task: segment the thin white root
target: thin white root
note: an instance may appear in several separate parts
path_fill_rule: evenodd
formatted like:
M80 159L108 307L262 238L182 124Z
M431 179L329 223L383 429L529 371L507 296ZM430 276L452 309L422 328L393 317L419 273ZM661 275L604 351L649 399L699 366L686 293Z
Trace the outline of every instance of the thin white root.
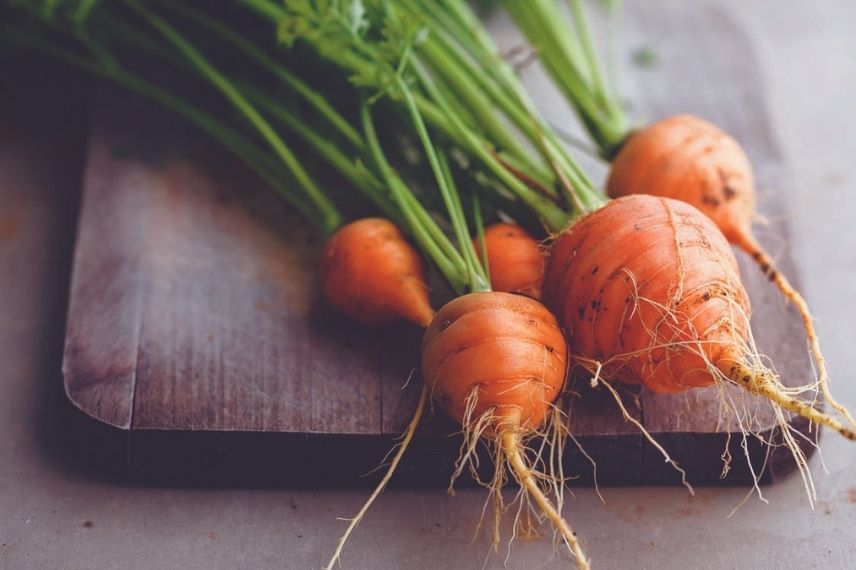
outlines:
M573 434L571 430L570 421L572 414L572 410L573 402L568 407L568 412L565 414L567 421L562 422L559 426L564 432L564 436L570 439L575 445L580 452L588 461L592 466L592 475L594 488L597 495L602 504L607 504L599 488L597 470L597 464L593 457L590 455L581 443ZM560 444L560 449L564 449L564 440ZM579 397L577 393L572 393L575 397ZM561 503L559 506L561 511Z
M502 426L502 430L499 436L501 446L512 472L520 485L535 502L541 511L551 522L561 535L575 558L577 566L580 570L590 570L591 566L576 536L567 523L542 491L532 471L527 465L521 453L522 445L518 426L506 424Z
M680 473L681 477L682 483L688 490L691 495L695 495L693 487L687 480L687 476L686 471L682 468L672 459L668 453L653 437L640 422L630 415L623 403L619 394L606 380L599 383L607 388L615 400L621 411L625 420L636 426L647 440L663 455L665 462L671 464L674 469ZM597 385L599 377L595 376L592 380L593 387Z
M427 384L422 388L417 406L413 416L404 433L401 441L398 445L398 449L393 458L384 476L355 517L351 521L345 532L339 540L335 551L324 570L332 570L334 566L339 560L344 546L350 535L357 526L373 503L389 482L410 443L422 416L429 392Z

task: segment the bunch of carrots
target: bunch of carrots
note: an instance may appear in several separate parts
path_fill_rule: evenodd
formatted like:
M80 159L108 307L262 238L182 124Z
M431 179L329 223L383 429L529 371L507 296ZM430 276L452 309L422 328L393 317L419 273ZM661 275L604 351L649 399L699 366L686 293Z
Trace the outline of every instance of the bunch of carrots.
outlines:
M478 479L476 449L487 444L496 468L487 486L494 507L493 542L498 547L501 514L510 509L501 491L509 476L522 488L514 500L553 525L580 569L591 565L575 533L563 518L562 448L570 432L568 414L559 402L571 367L583 368L622 403L613 382L643 385L655 392L675 392L715 385L735 385L767 399L776 410L781 436L803 471L806 460L787 424L788 413L798 414L856 441L856 421L830 394L825 364L806 304L750 233L754 202L750 164L737 142L701 119L682 115L633 131L618 98L605 86L579 0L571 0L569 17L552 0L502 1L612 168L605 196L592 183L539 112L466 1L457 0L242 0L216 10L202 2L157 0L5 0L0 41L64 61L163 104L230 151L294 206L327 241L318 265L321 288L331 306L369 327L408 321L424 329L421 370L424 384L415 413L380 483L348 527L327 567L335 565L350 534L388 483L414 435L429 399L459 423L464 437L452 481L468 469ZM748 251L801 315L819 376L806 387L820 389L836 415L826 414L784 387L755 348L749 321L750 306L728 241ZM453 295L436 312L425 281L430 270L441 275ZM370 217L352 218L355 193L372 205ZM332 173L323 184L312 164Z

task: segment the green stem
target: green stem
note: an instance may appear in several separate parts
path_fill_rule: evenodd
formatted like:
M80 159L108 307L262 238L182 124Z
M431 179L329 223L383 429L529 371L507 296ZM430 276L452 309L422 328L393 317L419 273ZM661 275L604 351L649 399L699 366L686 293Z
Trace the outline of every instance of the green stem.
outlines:
M490 269L487 248L483 216L477 190L472 192L473 212L473 219L478 243L481 254L481 262L484 269L487 280L491 283L490 274Z
M111 80L130 90L153 100L183 117L235 155L252 169L267 183L285 198L321 231L326 231L326 223L312 204L283 183L285 173L277 160L260 149L252 142L211 115L175 96L156 84L147 81L117 66L107 69L86 59L69 53L63 48L57 47L45 38L34 38L13 28L3 28L3 35L7 40L78 67L96 76Z
M566 186L565 180L571 184L565 189L572 195L573 201L581 205L589 205L596 200L596 191L587 177L571 158L559 142L555 134L528 104L525 100L510 95L462 54L456 54L450 42L443 41L441 35L434 35L448 51L447 57L454 58L454 66L464 70L463 76L474 80L478 85L470 88L486 92L490 97L539 150L556 172L556 178ZM574 193L574 188L584 195L581 199L577 199ZM443 61L439 56L436 60Z
M596 55L593 43L590 36L588 26L580 0L569 0L575 27L579 34L581 44L592 75L592 90L599 102L606 110L610 120L614 122L626 123L622 106L616 98L610 95L603 78L600 68L600 64Z
M447 113L447 117L465 142L467 148L481 160L495 176L526 204L535 211L551 231L559 231L565 228L569 219L568 214L557 207L555 203L528 187L512 174L492 155L483 148L472 136L468 129L453 115ZM432 80L418 64L414 62L413 68L429 95L444 109L448 108L443 97L437 90Z
M466 293L468 284L465 276L461 270L461 265L465 266L463 259L457 252L451 244L447 244L447 251L450 247L457 256L460 264L453 263L435 238L419 220L415 212L421 205L410 202L406 196L411 193L395 173L386 159L379 141L370 113L368 105L364 103L361 108L361 116L369 150L382 176L386 181L399 205L411 233L425 253L434 263L456 293L461 294ZM442 239L448 241L446 237L442 235Z
M190 43L174 28L165 21L143 7L135 0L125 0L126 3L146 20L157 30L192 63L196 66L199 70L252 124L289 169L296 180L306 192L308 197L322 214L326 235L332 233L341 223L342 219L332 202L317 186L300 164L296 157L268 123L229 80L222 74Z
M438 150L437 155L447 185L453 191L454 205L456 216L461 222L463 234L458 236L459 248L463 255L465 261L468 279L471 291L490 291L490 282L486 270L482 264L471 239L466 218L446 154Z
M320 136L308 125L290 110L265 95L257 88L247 85L243 85L244 92L275 118L281 121L306 142L327 162L377 204L389 218L399 221L405 221L388 187L382 182L368 169L358 163L356 159L350 159L342 153L336 145ZM455 248L444 239L444 234L428 212L421 206L411 192L407 191L403 196L406 206L413 215L416 221L439 246L443 254L451 260L452 265L456 265L456 270L463 270L463 263L457 261ZM405 184L396 175L394 184L398 189ZM361 146L367 147L367 143L361 139Z
M583 12L576 0L571 0L571 13L577 30L568 24L556 8L555 0L532 0L524 3L517 0L503 0L506 9L522 32L538 51L541 60L553 80L576 111L591 136L597 144L603 157L611 159L629 133L628 122L620 103L616 98L608 94L603 83ZM574 48L568 38L576 38L579 49Z
M400 76L396 76L397 86L413 122L415 129L424 149L427 158L433 172L448 213L457 241L464 254L464 258L469 275L470 291L489 290L489 286L477 260L473 264L474 252L469 256L472 247L466 220L460 205L460 200L450 175L447 164L437 153L421 115L408 87Z
M365 169L361 169L355 160L347 157L336 143L319 135L293 112L282 104L266 95L261 89L246 83L240 83L241 89L259 107L281 122L305 142L324 160L357 187L381 209L387 217L399 219L400 214L386 193L384 186ZM360 138L360 146L365 146Z
M368 180L367 175L371 176L367 170L358 168L356 161L346 157L337 144L317 134L315 130L283 105L264 94L262 90L243 82L237 84L242 92L255 103L287 126L307 143L325 160L362 191L390 218L398 219L400 215L385 193L384 185L375 179ZM116 32L114 39L127 43L164 60L198 73L198 68L131 26L105 13L99 13L97 20ZM344 134L353 133L356 137L355 146L362 150L365 146L357 131L332 107L328 107L328 114L334 116L339 123L345 127L338 130ZM297 78L288 74L293 80L290 84L303 92L304 98L310 97L326 106L328 105L321 95L313 91Z
M472 65L467 69L465 61L460 58L453 59L436 43L429 38L420 45L420 51L441 76L451 84L455 92L465 103L480 125L499 148L517 154L530 170L539 168L532 157L523 151L522 146L510 132L508 126L500 121L488 95L494 95L494 101L498 95L490 91L490 82L486 82ZM504 108L500 106L519 128L522 122L519 116L513 116L518 110L510 104Z
M250 57L276 77L286 86L298 94L314 108L352 144L360 151L364 151L362 138L359 134L343 116L330 105L326 98L303 81L290 71L282 66L273 58L247 38L199 10L180 3L170 2L161 2L173 10L202 25L229 42L241 51Z
M549 170L534 167L529 164L521 164L521 160L513 153L509 154L503 150L496 150L492 144L479 135L465 122L452 111L452 115L457 121L450 118L450 108L441 109L430 99L415 91L412 95L422 115L431 126L462 148L467 149L492 172L498 167L503 168L494 156L495 152L524 175L544 188L549 188L554 184L556 179ZM313 45L319 53L339 66L349 70L362 79L375 78L372 87L386 91L390 98L403 104L397 90L389 90L389 83L394 81L394 71L387 76L381 76L378 63L383 57L370 51L373 47L355 38L350 38L354 43L354 50L342 49L333 54L325 52L324 38L319 38ZM245 5L271 23L276 24L287 17L289 12L267 0L244 0ZM513 175L506 172L504 178L506 180ZM477 151L473 150L475 146L479 147Z
M601 100L602 104L608 104L608 99L606 96L606 91L599 65L591 40L582 6L580 0L568 0L572 17L579 37L579 43L586 61L592 84L592 90Z

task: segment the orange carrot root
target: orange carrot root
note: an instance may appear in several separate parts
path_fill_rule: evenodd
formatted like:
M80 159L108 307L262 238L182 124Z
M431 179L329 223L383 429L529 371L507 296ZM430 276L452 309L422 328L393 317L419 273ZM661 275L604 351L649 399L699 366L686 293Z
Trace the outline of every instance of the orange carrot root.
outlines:
M755 190L750 162L738 142L711 123L690 115L680 115L657 122L630 136L615 158L607 184L608 194L614 198L634 194L646 194L676 199L692 204L711 218L730 242L747 252L787 300L793 304L800 316L818 373L817 385L829 405L852 425L856 427L856 419L831 394L827 369L807 303L777 268L769 255L752 236L751 225L755 217Z
M527 464L523 437L536 435L548 416L555 421L553 402L562 391L567 371L567 343L553 315L537 301L520 295L492 292L470 294L453 300L440 310L426 331L423 341L423 376L425 383L416 411L384 477L349 525L326 568L330 570L338 560L347 539L391 478L413 436L429 395L433 396L463 427L464 443L453 477L459 476L468 464L475 476L475 451L481 438L493 443L498 452L495 479L488 485L495 508L494 546L499 544L499 517L504 510L500 489L505 480L505 462L525 492L526 501L532 499L541 513L551 522L566 542L580 569L588 570L590 566L575 535L560 514L564 481L561 467L552 466L542 474ZM558 509L553 505L542 488L542 483L557 494ZM561 457L561 453L550 450L549 458ZM554 447L563 443L552 438L550 445Z
M561 488L564 484L560 466L537 472L525 460L523 438L540 431L553 410L552 404L564 387L567 365L567 345L554 316L539 302L524 296L495 292L470 294L450 302L438 312L423 341L423 376L433 396L451 416L461 423L465 437L451 482L468 467L476 480L491 490L490 499L494 505L494 548L499 545L499 516L505 509L500 489L505 482L505 472L501 465L506 464L525 493L519 497L521 507L531 499L537 510L550 521L565 541L579 568L588 569L589 564L576 537L541 487L545 483L556 495L561 505ZM479 440L487 440L495 450L496 471L493 482L478 481L476 452ZM519 527L519 511L514 533ZM561 455L549 452L551 459Z
M429 302L423 261L416 250L406 241L402 232L390 221L380 218L364 218L345 225L328 240L321 257L319 272L322 290L329 303L343 313L362 323L372 325L388 325L404 319L426 328L434 316Z
M431 389L432 396L455 420L463 425L469 396L474 386L478 388L478 401L471 417L481 417L488 408L495 408L498 415L509 409L519 409L521 413L521 428L532 430L543 424L550 411L550 404L558 397L564 384L566 364L566 341L553 315L539 302L524 296L497 292L467 294L446 304L438 313L424 335L422 347L422 376Z
M525 294L536 299L540 299L545 263L545 257L539 242L521 227L515 224L505 223L496 223L486 228L484 234L491 286L494 291ZM483 255L478 240L474 240L474 245L478 254Z
M851 438L852 432L835 419L785 394L771 372L750 363L761 362L752 342L748 319L749 301L738 275L736 260L726 240L708 217L682 201L636 194L613 201L601 209L580 219L554 242L545 278L544 299L568 332L573 355L581 361L603 363L603 378L645 385L657 392L675 392L730 380L783 408L828 426ZM747 382L733 370L755 370Z
M607 182L607 192L610 197L617 198L634 194L644 194L681 200L691 204L709 216L716 224L729 241L733 242L744 228L749 228L754 218L755 195L753 176L749 160L739 143L711 123L690 115L679 115L652 124L629 137L614 160Z

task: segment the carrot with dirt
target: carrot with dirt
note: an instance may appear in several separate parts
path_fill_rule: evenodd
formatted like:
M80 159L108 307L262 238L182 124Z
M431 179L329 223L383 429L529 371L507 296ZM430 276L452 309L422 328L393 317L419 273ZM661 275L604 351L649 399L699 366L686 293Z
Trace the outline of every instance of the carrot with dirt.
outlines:
M557 86L577 113L602 156L612 163L606 186L607 193L614 198L636 194L646 194L677 199L691 204L709 216L732 244L746 252L787 300L792 303L800 316L818 373L817 385L828 404L855 427L856 422L850 412L835 399L830 390L826 363L807 302L777 267L773 258L753 236L751 226L755 218L755 190L751 166L746 154L738 142L713 124L692 115L673 116L639 129L630 126L621 102L607 84L597 59L580 0L569 1L572 27L554 0L535 0L525 3L514 0L504 0L503 5L532 45ZM612 9L617 9L617 2L611 2Z
M785 388L755 349L749 324L749 303L731 253L720 229L696 209L671 200L640 196L612 202L599 197L585 176L565 188L570 191L570 211L562 209L573 221L565 228L557 228L552 222L559 215L541 220L555 235L543 284L542 299L556 314L570 339L573 362L587 364L597 378L644 384L661 391L682 391L696 386L735 385L768 399L774 405L782 434L805 478L809 478L803 455L787 423L784 412L792 412L837 431L853 440L853 428L796 398L805 391L819 386L828 395L825 373L801 388ZM628 135L625 117L616 99L609 97L596 65L587 35L558 34L560 18L551 0L527 2L508 1L505 6L530 39L539 33L543 43L533 42L548 69L560 70L565 56L554 44L572 50L590 86L578 79L572 86L577 89L582 119L602 148L617 150L616 143ZM618 308L612 299L604 312L600 308L607 287L616 287L622 282L631 288L619 299L629 304ZM579 235L578 226L606 220L612 220L590 240L572 242L570 236ZM712 320L692 320L703 307L729 301L727 318L703 311ZM669 206L660 210L660 215L639 219L633 207L651 211L646 205L652 200ZM695 255L693 239L716 251L716 256ZM640 297L634 290L650 282L658 285ZM580 4L571 2L575 22L582 23ZM641 323L629 334L623 327L630 321ZM586 280L600 282L600 288L581 287ZM732 166L739 163L739 155L730 151ZM839 405L836 410L849 420L849 412ZM592 323L606 323L605 328L585 326ZM728 346L714 355L712 346ZM596 244L611 244L593 251ZM441 97L436 97L448 114ZM430 93L431 82L424 83Z
M325 13L320 13L292 15L292 19L280 20L288 23L285 29L298 34L289 41L305 40L321 54L347 66L351 65L360 80L375 89L381 89L393 99L415 108L421 112L430 108L430 115L441 114L434 122L450 125L460 138L467 139L470 126L460 112L459 102L452 97L454 93L444 81L442 70L435 74L421 57L415 45L404 46L399 54L391 58L385 50L374 51L354 41L348 33L341 30L341 20L325 18ZM572 231L574 224L568 225L568 220L581 215L595 215L600 208L610 209L588 179L569 157L570 168L561 167L559 155L546 155L556 160L554 171L561 184L566 200L556 201L545 195L536 199L517 188L511 190L520 200L520 206L527 208L540 217L546 228L557 234ZM730 339L740 346L748 345L741 360L735 362L735 371L756 367L759 375L767 379L764 383L741 384L736 377L718 374L715 367L702 368L695 376L706 376L706 385L714 384L733 383L765 396L780 410L794 411L816 422L829 425L849 437L851 432L836 420L793 398L792 390L785 388L770 371L761 366L761 358L753 348L749 327L745 324L744 335L738 330ZM685 270L690 273L708 269L703 258L683 260L683 251L678 247L662 260L661 282L670 287L670 295L684 291ZM423 39L424 29L419 27L419 16L400 7L408 4L397 5L394 9L390 3L382 3L387 10L378 17L389 34L394 29L398 38L407 37ZM467 17L462 3L449 0L440 3L444 9L437 13L448 19L448 29L472 29L473 20ZM485 74L473 74L483 80L487 77L494 80L496 102L503 101L503 93L525 109L522 98L515 96L515 84L505 76L495 76L485 70ZM596 113L586 117L591 124L606 125L610 127L601 134L606 145L612 136L627 132L620 122L621 114L615 113L616 121L596 121ZM362 64L354 64L348 50L353 50L354 57L364 57L370 52L378 67L369 78L359 72ZM457 39L468 48L470 55L487 46L486 42L475 32L470 39ZM616 101L607 98L601 104L603 92L590 98L594 111L610 110ZM720 231L709 223L699 237L711 243L723 239ZM639 244L644 244L649 234L641 232L638 243L615 243L615 252L618 256L622 247L637 251ZM412 87L402 85L399 72L407 63L412 71ZM696 348L688 344L669 345L670 352L697 354ZM562 321L572 341L588 333L570 328L573 323ZM530 18L539 9L526 10L530 3L509 2ZM599 355L581 351L575 355L584 361L599 362ZM720 269L722 274L711 274L713 282L730 281L724 264ZM337 38L337 50L333 55L321 39ZM800 450L791 437L789 443L798 463L803 467ZM602 86L596 67L592 65L587 68L593 82ZM743 320L748 319L748 302L733 305L743 312ZM670 298L655 298L652 303L669 307ZM628 227L635 228L632 215L626 214L624 220ZM677 228L671 227L672 242L680 242ZM552 34L554 23L541 22L543 29ZM583 49L585 61L593 61L593 52ZM538 0L530 4L536 8L553 3ZM544 283L545 290L552 286L549 271ZM467 150L478 154L480 145L474 145ZM578 173L572 181L564 175L570 172ZM548 298L548 308L555 302L556 294ZM779 413L783 428L787 431L783 415ZM432 103L430 107L420 106L420 101ZM740 284L738 292L745 298L745 292ZM682 313L672 319L688 319ZM567 281L560 290L564 290L572 285ZM599 299L593 298L587 301L596 305ZM254 4L263 4L266 0L254 0ZM428 26L428 38L435 29ZM491 56L486 55L479 61L486 62ZM696 262L702 264L700 270L692 265ZM506 179L497 175L498 180L504 184ZM573 257L569 257L564 263L573 263ZM617 374L614 379L622 380L622 374ZM576 253L582 259L587 257L580 252ZM669 268L682 270L670 273ZM658 323L645 322L647 327ZM683 383L684 390L692 385ZM414 96L408 101L408 93ZM550 147L542 140L545 148Z
M593 373L595 384L598 380L643 384L655 392L678 392L697 387L730 384L767 399L775 406L781 436L792 453L805 479L811 502L815 496L803 454L781 411L796 413L815 423L834 429L848 439L856 441L854 430L796 397L801 391L784 387L756 350L749 322L750 306L733 254L724 236L707 216L689 204L674 199L641 195L619 198L577 220L554 241L546 270L543 293L544 303L555 313L570 339L572 358ZM727 400L739 417L735 402Z

